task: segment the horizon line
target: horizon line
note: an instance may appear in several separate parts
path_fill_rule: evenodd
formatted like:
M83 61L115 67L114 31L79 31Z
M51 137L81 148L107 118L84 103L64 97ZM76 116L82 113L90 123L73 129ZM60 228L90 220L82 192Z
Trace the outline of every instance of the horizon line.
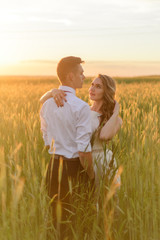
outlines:
M21 74L23 75L19 74L21 75L14 74L16 75L12 74L8 74L7 76L7 74L3 75L5 74L1 75L0 73L0 78L3 77L54 77L58 78L58 76L56 75L46 75L48 74L44 75L37 75L31 74L33 75ZM126 76L113 76L111 77L118 78L130 78L141 77L139 78L144 77L160 77L160 74L150 74L146 75L138 75L128 76L130 75ZM86 77L84 78L93 77L92 75L86 75Z

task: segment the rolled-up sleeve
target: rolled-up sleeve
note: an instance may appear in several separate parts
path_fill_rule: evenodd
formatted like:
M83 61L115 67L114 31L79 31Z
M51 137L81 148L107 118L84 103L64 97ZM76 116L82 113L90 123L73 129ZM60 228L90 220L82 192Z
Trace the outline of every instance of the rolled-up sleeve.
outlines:
M47 108L46 104L43 104L43 105L40 111L41 128L41 130L43 134L43 138L45 145L45 146L50 145L48 140L47 131L47 127L46 114Z
M90 142L91 134L91 116L90 109L88 105L84 105L80 111L79 110L78 115L76 123L76 139L77 147L78 151L83 152L91 152L91 146Z

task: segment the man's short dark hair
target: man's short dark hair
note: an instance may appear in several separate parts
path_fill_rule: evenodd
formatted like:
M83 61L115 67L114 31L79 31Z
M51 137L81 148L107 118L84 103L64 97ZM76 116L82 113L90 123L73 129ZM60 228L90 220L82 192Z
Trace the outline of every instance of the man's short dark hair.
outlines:
M68 73L74 71L74 70L78 64L80 64L84 62L84 61L81 60L81 58L72 56L67 56L69 57L62 58L59 62L57 66L57 73L58 77L62 82L65 81Z

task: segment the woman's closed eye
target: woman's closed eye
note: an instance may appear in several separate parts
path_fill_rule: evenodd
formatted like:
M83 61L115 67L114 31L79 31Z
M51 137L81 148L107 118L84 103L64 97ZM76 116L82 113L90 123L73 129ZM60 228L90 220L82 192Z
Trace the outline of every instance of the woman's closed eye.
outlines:
M91 83L91 86L94 87L98 88L102 88L103 87L99 84L97 84Z
M103 87L99 84L97 84L96 87L100 89Z

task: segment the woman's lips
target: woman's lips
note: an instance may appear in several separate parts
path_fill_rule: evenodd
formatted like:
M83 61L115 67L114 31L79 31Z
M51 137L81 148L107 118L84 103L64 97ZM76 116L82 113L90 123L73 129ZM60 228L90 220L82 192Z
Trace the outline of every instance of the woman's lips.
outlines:
M96 95L90 92L90 96L94 96Z

